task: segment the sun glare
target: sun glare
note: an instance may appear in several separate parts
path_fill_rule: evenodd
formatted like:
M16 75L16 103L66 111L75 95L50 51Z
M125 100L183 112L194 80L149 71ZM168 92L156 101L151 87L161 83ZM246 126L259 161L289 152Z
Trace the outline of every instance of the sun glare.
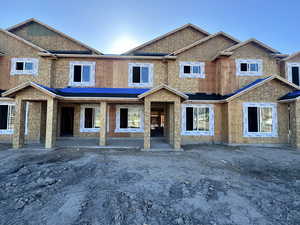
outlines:
M123 53L137 46L139 44L135 40L129 37L121 37L117 39L113 42L110 52L110 53L117 54Z

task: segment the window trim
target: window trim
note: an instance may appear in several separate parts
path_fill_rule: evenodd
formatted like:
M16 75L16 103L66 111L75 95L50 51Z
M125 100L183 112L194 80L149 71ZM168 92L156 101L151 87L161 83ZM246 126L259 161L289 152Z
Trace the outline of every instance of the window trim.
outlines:
M116 108L116 123L115 132L118 133L127 132L131 133L144 132L144 109L143 105L117 105ZM140 111L141 119L140 117L141 123L141 127L139 128L120 128L120 109L123 108L128 108L126 109L133 108L138 108Z
M190 136L214 136L214 105L212 104L182 104L181 117L182 121L181 122L181 135ZM209 131L187 131L186 128L186 108L189 108L187 107L200 108L209 108Z
M153 69L154 65L150 63L128 63L128 86L131 87L152 87L153 85ZM149 71L149 82L147 83L133 83L133 67L148 67Z
M247 103L243 103L243 136L246 137L278 137L278 128L277 109L277 103L263 103L249 102L245 102ZM248 107L267 108L272 108L272 132L249 132L248 129Z
M15 107L15 103L13 102L0 102L0 105L7 105L8 107L7 121L8 123L9 113L9 109L12 105L13 106ZM0 129L0 135L11 134L15 133L14 132L14 129Z
M94 87L95 85L95 72L96 62L82 61L71 61L69 64L69 86L82 87ZM76 65L81 66L90 66L90 81L88 82L74 82L74 66L78 66ZM82 77L81 78L82 80Z
M80 132L84 133L87 132L100 132L100 127L98 128L86 128L84 127L85 121L85 109L88 108L94 108L96 110L98 109L100 113L101 116L100 105L99 106L95 104L82 104L80 107Z
M203 62L183 62L183 61L179 63L179 77L182 78L205 78L205 63ZM191 73L189 74L184 73L184 66L189 66L193 67L194 66L200 66L201 70L201 72L200 74L192 73L192 69L191 68Z
M235 60L236 64L236 75L239 76L262 76L263 72L263 60L261 59L237 59ZM258 64L258 70L257 72L245 71L241 71L240 69L240 65L243 63L247 63L247 67L249 66L250 68L249 64Z
M298 62L289 62L288 64L287 62L286 68L287 74L287 78L289 82L293 83L292 80L293 80L292 77L292 67L298 67L299 69L299 82L300 80L300 63Z
M10 75L38 75L39 61L37 58L12 58L11 61L11 70ZM17 62L21 62L24 63L24 68L26 62L33 63L33 69L31 70L25 70L25 67L23 71L16 70L16 64Z

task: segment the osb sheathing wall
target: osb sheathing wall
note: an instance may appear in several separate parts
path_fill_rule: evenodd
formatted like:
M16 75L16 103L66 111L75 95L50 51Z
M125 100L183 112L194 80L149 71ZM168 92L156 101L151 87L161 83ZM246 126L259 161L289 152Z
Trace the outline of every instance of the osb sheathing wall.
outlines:
M288 104L290 108L290 127L291 131L290 136L290 144L294 147L300 148L300 121L299 117L300 113L300 104L299 99L298 101L294 101Z
M39 51L35 49L28 45L27 45L20 41L1 32L0 33L0 47L1 51L5 53L5 56L0 56L0 72L1 76L0 89L6 90L28 81L33 81L45 85L50 86L52 60L48 58L43 58L38 56ZM10 75L11 69L11 58L16 58L37 58L39 61L39 67L38 74L34 76L32 75Z
M214 114L214 135L212 136L203 135L199 136L192 136L182 135L182 142L183 144L196 143L219 143L224 142L224 133L227 131L223 129L225 128L226 130L226 125L224 128L224 123L227 119L223 113L224 104L213 104Z
M259 143L266 144L284 144L288 143L288 108L287 104L278 103L277 102L278 98L289 92L293 90L292 88L285 85L279 83L279 81L273 80L257 88L235 99L228 103L228 142L231 144L253 144ZM278 127L278 137L243 137L243 102L270 102L277 103L277 107Z
M11 31L13 33L45 49L50 50L88 50L88 49L70 40L55 32L54 32L39 24L34 22L27 24L16 29Z
M138 52L149 52L170 53L182 48L190 44L207 36L207 35L204 34L190 27L186 27L188 28L183 29L172 34L162 39L137 50L135 51Z
M234 50L233 54L228 58L233 61L231 63L226 60L222 62L229 65L224 65L221 76L224 81L222 84L226 83L226 87L222 87L222 94L228 94L252 82L257 79L273 75L280 75L280 66L277 62L275 58L274 58L265 50L258 46L252 43L250 43L235 50ZM262 76L236 76L236 68L235 59L263 59L263 69ZM230 73L224 70L226 67L230 69ZM228 76L232 76L234 79L227 77ZM230 65L230 67L227 66Z
M297 55L285 61L281 61L280 64L281 68L280 66L281 70L281 76L282 76L286 79L288 79L288 75L287 66L288 63L300 63L300 54L298 55Z
M216 88L217 77L216 70L216 63L210 60L220 51L230 47L235 43L224 36L218 36L203 43L181 53L177 55L177 61L168 61L168 84L172 87L180 91L187 92L196 92L217 93L218 91ZM205 62L205 78L184 78L180 77L180 61Z
M60 58L55 61L54 83L54 87L59 88L68 86L69 81L70 61L83 61L96 62L95 75L95 87L108 88L128 88L128 63L153 63L153 79L154 87L162 83L166 83L167 79L167 64L159 60L119 60L99 59L77 58Z
M74 103L63 103L63 102L58 104L58 111L57 132L57 136L60 136L61 116L61 108L64 107L73 107L74 109L74 118L73 133L74 137L99 137L99 132L80 132L81 107L82 105L86 105L86 104ZM110 103L109 105L108 103L108 118L107 116L108 125L107 136L110 137L143 137L143 133L118 132L115 132L116 124L116 106L117 104ZM93 102L95 103L87 104L89 105L93 106L100 107L100 103L101 102L97 103Z

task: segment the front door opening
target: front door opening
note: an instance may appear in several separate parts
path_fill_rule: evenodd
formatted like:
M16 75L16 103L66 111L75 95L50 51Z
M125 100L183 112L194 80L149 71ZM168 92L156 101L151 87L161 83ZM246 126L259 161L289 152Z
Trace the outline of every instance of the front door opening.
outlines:
M151 110L151 136L154 137L163 137L164 135L164 129L165 119L164 108L154 108L152 109Z
M62 107L61 110L61 119L60 135L63 136L73 136L74 118L74 108L72 107Z

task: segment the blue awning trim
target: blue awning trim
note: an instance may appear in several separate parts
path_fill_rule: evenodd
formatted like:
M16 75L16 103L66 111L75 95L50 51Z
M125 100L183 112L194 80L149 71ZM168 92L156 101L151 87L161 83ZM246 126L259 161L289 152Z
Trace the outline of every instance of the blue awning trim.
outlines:
M294 91L287 94L279 98L279 100L287 100L296 98L300 96L300 91L298 90L296 91Z

